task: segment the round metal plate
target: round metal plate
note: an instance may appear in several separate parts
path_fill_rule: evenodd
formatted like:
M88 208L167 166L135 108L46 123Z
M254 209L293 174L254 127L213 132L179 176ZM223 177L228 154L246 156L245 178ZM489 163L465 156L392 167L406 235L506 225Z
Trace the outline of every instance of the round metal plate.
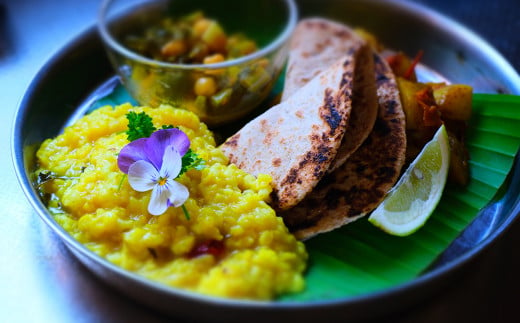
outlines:
M55 136L75 114L80 106L113 75L112 71L94 26L56 54L36 76L21 102L16 116L12 144L16 171L28 199L41 218L85 265L105 281L126 294L165 313L190 319L229 322L234 321L262 322L267 321L284 321L296 319L300 322L365 319L374 318L409 306L420 301L450 283L469 261L475 258L503 232L519 213L518 185L507 187L504 196L515 196L506 200L499 209L493 209L492 216L497 219L484 238L466 248L451 249L424 274L413 280L383 291L358 297L339 299L331 301L295 302L260 302L232 300L208 297L163 286L121 269L92 253L76 241L55 222L39 198L28 177L34 166L33 156L37 145L46 138ZM456 22L421 6L396 1L358 0L345 1L337 0L320 1L304 0L299 2L301 16L322 16L369 29L388 47L401 50L413 56L418 50L425 50L423 62L450 81L472 85L477 92L520 94L520 78L507 61L482 39ZM511 176L516 176L512 183L518 183L520 165L516 163ZM453 243L464 240L464 234Z

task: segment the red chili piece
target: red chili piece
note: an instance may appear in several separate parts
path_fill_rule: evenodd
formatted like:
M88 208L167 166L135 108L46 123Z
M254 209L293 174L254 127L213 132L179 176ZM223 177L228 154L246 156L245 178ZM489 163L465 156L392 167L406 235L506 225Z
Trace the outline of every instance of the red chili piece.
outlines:
M215 240L208 240L194 247L190 253L188 255L189 258L192 258L207 254L213 255L214 257L218 257L222 255L225 250L225 247L223 241Z
M422 50L420 50L415 57L408 69L405 73L403 77L406 79L410 79L414 72L415 72L415 68L416 66L420 61L421 60L424 53L424 51Z

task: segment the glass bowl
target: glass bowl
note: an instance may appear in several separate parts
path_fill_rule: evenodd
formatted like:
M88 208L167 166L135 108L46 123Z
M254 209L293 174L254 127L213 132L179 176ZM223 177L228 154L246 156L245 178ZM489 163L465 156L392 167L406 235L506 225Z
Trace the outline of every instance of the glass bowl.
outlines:
M110 60L125 87L139 104L155 107L164 103L194 111L208 126L217 126L240 119L259 106L268 96L285 65L288 54L288 41L297 22L297 8L293 0L265 0L245 1L229 0L225 2L208 0L106 0L102 3L98 23L98 28ZM257 51L233 58L209 63L204 58L201 62L173 63L141 54L136 50L131 50L131 41L146 30L150 34L152 25L165 20L192 19L201 13L207 18L218 22L227 37L229 44L233 35L241 34L256 43ZM152 37L160 37L165 30L155 29ZM193 28L188 32L195 32Z

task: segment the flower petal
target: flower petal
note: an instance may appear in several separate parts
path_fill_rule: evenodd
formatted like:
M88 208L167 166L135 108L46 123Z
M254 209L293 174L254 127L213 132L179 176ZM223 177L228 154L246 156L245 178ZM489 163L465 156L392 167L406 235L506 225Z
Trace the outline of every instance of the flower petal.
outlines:
M175 179L179 174L181 170L182 166L182 160L181 156L177 150L172 146L168 146L165 150L162 162L162 166L159 171L159 176L162 178Z
M156 185L153 189L148 207L148 212L153 215L157 216L162 214L166 211L169 206L169 201L170 193L167 185Z
M152 164L148 162L143 160L139 160L131 165L128 170L128 180L130 184L133 189L140 192L144 192L153 189L157 184L159 177L159 173Z
M173 180L168 180L166 185L168 190L170 193L169 200L169 204L175 207L181 206L181 205L185 203L189 196L189 191L184 185Z
M190 145L190 141L187 135L182 131L173 127L172 129L163 129L155 131L148 139L146 147L146 154L151 162L155 165L157 169L161 169L164 153L168 146L173 146L179 153L182 157L188 150Z
M131 165L137 161L142 160L148 160L145 149L147 145L147 138L141 138L131 142L122 148L118 156L118 161L117 159L119 169L124 173L128 174L128 170Z
M173 145L182 157L188 151L190 144L190 140L188 136L181 130L176 128L172 128L170 129L166 129L158 130L153 135L155 141L155 137L162 137L167 142L165 146Z

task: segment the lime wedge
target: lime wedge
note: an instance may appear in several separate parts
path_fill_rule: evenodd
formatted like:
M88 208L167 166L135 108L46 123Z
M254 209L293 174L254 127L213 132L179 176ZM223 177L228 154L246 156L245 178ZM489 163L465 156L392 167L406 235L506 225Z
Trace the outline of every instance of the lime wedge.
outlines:
M448 173L450 152L448 134L443 124L437 131L432 140L427 143L419 154L406 170L396 184L389 192L385 199L372 213L367 220L389 234L400 236L410 235L424 225L436 207L442 195L446 182Z

